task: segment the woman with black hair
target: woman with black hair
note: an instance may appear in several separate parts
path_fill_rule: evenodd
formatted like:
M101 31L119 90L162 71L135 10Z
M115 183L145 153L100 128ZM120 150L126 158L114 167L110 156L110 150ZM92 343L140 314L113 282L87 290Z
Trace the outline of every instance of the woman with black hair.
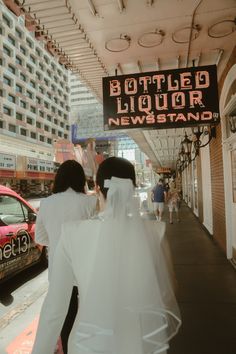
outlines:
M52 195L42 200L40 204L39 212L37 216L36 224L35 239L37 243L48 247L49 253L49 281L51 277L51 271L55 250L58 243L61 232L61 227L64 222L82 219L87 219L94 215L96 211L97 198L94 196L89 196L85 194L85 188L86 182L84 170L80 164L74 160L68 160L61 164L56 174L52 190ZM67 343L69 335L75 319L78 308L78 290L76 286L71 286L68 290L72 292L71 301L66 302L69 308L63 328L62 327L61 337L64 354L67 354ZM63 284L64 279L61 279Z
M173 291L171 279L163 252L155 221L145 220L140 217L137 199L134 195L135 179L135 173L133 165L123 158L112 157L103 161L99 166L96 180L101 212L98 217L91 220L72 222L64 224L62 228L62 235L55 254L49 291L42 307L37 335L32 354L53 354L57 338L59 334L66 311L65 305L70 295L68 288L70 284L77 283L79 288L79 311L69 339L69 354L91 354L95 353L112 354L150 354L167 352L169 340L176 334L181 323L179 311Z

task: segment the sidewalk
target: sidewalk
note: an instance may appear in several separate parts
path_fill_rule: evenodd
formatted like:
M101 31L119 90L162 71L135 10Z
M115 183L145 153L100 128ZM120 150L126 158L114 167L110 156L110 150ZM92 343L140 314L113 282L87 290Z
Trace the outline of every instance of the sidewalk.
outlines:
M174 267L178 284L177 297L182 316L182 326L178 335L171 342L168 354L236 354L236 271L223 253L214 242L211 236L207 234L198 221L187 206L183 204L180 211L181 223L167 224L167 236L172 253ZM167 210L163 219L167 219Z
M168 224L168 213L166 209L163 221L167 221L166 228L166 233L172 253L174 267L178 284L177 297L180 307L183 324L177 336L172 339L168 354L236 354L236 271L212 239L204 230L187 206L182 204L180 214L181 222L177 223L174 218L174 224ZM39 313L45 293L29 307L0 332L0 354L30 354L33 341Z

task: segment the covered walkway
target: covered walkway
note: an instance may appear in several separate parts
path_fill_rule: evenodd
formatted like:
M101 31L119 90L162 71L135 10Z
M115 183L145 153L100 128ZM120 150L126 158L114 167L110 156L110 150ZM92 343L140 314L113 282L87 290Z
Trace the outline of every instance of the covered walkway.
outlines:
M236 271L213 239L202 227L197 219L186 205L181 205L181 222L172 224L167 223L167 235L172 253L173 261L178 284L177 297L181 311L183 324L178 334L171 342L171 347L167 354L236 354ZM167 221L167 210L164 217L164 221Z

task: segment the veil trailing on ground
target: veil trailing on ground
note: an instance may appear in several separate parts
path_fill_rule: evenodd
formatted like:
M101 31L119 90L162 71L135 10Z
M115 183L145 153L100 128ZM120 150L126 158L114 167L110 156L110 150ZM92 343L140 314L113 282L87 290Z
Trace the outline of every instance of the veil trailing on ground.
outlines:
M81 286L79 320L76 335L76 345L79 353L134 354L152 354L163 353L167 350L169 341L177 332L181 322L178 306L174 295L172 278L169 271L169 267L166 261L165 252L162 246L164 229L163 223L142 219L139 214L139 205L134 194L134 188L131 180L112 177L111 180L105 180L104 187L108 188L106 208L100 217L102 220L93 235L96 245L93 255L90 259L90 272L86 279L86 288ZM80 233L84 231L82 227ZM81 267L78 262L77 267Z

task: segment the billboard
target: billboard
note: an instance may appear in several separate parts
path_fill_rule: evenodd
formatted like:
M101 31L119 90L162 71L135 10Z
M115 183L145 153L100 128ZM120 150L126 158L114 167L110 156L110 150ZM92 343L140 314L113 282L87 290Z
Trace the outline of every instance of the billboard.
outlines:
M220 121L218 96L217 69L215 65L204 66L144 73L107 77L103 78L103 98L104 120L104 130L139 128L165 129L168 128L189 127L197 125L217 125Z

